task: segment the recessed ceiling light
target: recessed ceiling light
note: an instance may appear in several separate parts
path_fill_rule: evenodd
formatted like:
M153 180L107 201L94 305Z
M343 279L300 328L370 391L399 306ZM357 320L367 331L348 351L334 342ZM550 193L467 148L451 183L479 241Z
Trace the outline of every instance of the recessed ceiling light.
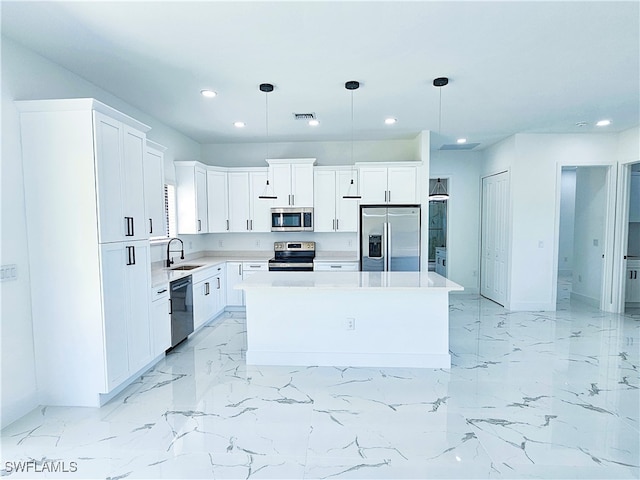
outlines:
M467 139L465 138L460 138L455 141L459 144L465 144L467 141Z
M239 121L235 121L233 125L238 128L242 128L246 126L245 122Z
M390 125L394 124L398 121L397 120L396 118L386 118L384 122L385 124Z
M605 119L603 120L601 120L596 123L596 126L602 127L603 126L607 126L611 124L611 120Z
M318 126L320 122L316 119L313 119L308 121L308 125L313 126Z
M217 96L217 92L211 90L205 89L200 91L201 95L207 98L212 98Z

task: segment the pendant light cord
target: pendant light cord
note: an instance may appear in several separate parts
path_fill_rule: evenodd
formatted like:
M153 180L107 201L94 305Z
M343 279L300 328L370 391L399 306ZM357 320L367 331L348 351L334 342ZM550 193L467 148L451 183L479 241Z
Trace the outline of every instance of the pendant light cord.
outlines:
M268 104L268 92L265 92L265 113L266 145L266 151L267 153L266 158L270 158L269 155L269 118L268 113L269 109Z

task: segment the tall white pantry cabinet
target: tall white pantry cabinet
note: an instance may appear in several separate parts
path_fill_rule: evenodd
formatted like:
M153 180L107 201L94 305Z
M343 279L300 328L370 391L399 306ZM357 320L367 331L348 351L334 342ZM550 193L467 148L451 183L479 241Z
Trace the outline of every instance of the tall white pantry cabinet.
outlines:
M149 365L152 359L149 317L150 261L147 223L143 185L147 126L93 99L16 101L20 114L34 333L37 377L40 403L50 405L98 406L115 394L126 381Z

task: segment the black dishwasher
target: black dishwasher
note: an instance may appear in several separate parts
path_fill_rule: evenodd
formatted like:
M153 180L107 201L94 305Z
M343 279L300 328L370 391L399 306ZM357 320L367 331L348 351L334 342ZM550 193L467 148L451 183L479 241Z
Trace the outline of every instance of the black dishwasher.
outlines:
M171 348L173 348L185 339L194 331L193 308L193 302L192 279L190 275L170 283L171 326Z

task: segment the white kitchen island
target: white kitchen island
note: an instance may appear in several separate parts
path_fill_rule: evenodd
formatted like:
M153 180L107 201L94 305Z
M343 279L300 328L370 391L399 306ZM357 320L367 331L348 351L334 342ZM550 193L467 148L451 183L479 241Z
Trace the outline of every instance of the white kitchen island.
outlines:
M462 291L463 287L433 272L316 272L259 272L235 287L245 290L247 333L247 365L350 366L450 368L449 339L449 291Z

